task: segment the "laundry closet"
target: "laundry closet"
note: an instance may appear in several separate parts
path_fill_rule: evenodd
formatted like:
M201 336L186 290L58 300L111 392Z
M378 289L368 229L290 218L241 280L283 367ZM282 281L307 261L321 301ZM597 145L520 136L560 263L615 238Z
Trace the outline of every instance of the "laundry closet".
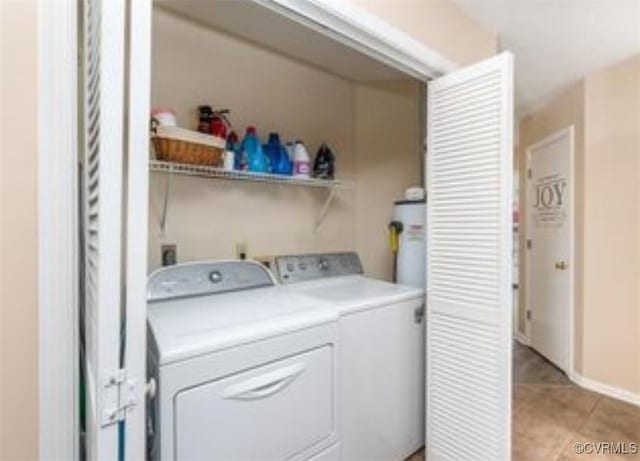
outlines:
M392 281L393 257L388 238L394 203L413 185L426 188L426 281L426 305L413 322L424 326L426 363L423 378L424 422L427 458L508 459L510 455L511 395L511 293L512 57L508 52L459 70L434 52L380 20L338 3L310 0L257 0L237 1L141 0L127 4L85 0L83 100L84 176L87 301L86 305L87 441L89 457L142 459L156 442L153 399L168 384L154 381L153 359L146 370L148 305L158 293L184 299L181 286L223 288L226 266L236 272L235 259L255 261L274 267L274 256L327 253L356 274ZM199 105L228 110L232 129L242 138L247 127L254 126L262 143L275 131L283 142L303 140L312 159L323 143L335 154L335 178L325 179L245 172L200 165L180 165L158 159L150 141L150 113L155 107L173 110L178 127L197 130ZM252 365L273 379L264 386L250 375L231 398L256 399L285 388L299 375L307 386L301 395L316 405L309 413L329 411L310 397L317 382L336 387L345 364L324 373L317 372L336 362L344 331L335 328L343 319L336 314L291 350L275 345L280 363L303 355L302 344L309 341L309 369L292 362L277 371L269 350L256 341L251 352L236 356L246 345L227 352L220 335L220 359L194 350L191 356L205 366L182 373L176 361L162 364L172 372L169 384L195 390L186 380L211 371L211 364L224 363L215 379L225 384L227 368L238 375L238 360L264 358ZM227 290L237 298L239 288L274 288L273 293L287 293L292 304L303 298L279 285L261 265L243 266ZM155 330L176 346L176 358L188 348L180 331L188 321L178 315L159 313ZM323 461L340 459L338 424L322 451L287 452L287 459ZM197 413L218 381L203 379L202 394L186 406ZM170 279L156 271L173 262L199 262ZM193 448L199 420L181 426L182 447ZM277 297L263 301L277 310L287 308ZM244 420L269 428L258 412ZM334 398L328 418L335 418L342 404ZM215 394L223 412L228 410L225 392ZM292 440L312 433L320 426L312 421L310 431L292 434ZM293 425L296 407L287 400L289 423ZM375 339L358 351L363 363ZM165 421L171 435L178 419L168 416ZM254 299L252 310L264 299L255 294L237 299ZM232 317L237 310L231 302L225 310ZM161 459L176 457L173 446ZM350 333L357 350L357 326ZM122 299L124 309L108 309ZM265 447L273 443L263 431ZM319 271L325 261L313 260ZM206 266L206 278L196 271Z

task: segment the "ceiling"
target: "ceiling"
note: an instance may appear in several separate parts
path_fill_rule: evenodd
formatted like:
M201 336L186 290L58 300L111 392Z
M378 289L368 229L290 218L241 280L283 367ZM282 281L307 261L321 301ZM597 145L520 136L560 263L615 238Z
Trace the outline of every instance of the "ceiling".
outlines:
M608 66L640 52L640 0L453 0L456 4L487 29L498 33L500 49L513 51L515 58L516 94L516 114L522 116L547 102L565 88L591 72Z
M406 78L405 74L341 43L311 24L301 24L263 6L256 2L238 1L168 0L155 0L155 5L203 26L213 28L308 64L351 80L364 82Z

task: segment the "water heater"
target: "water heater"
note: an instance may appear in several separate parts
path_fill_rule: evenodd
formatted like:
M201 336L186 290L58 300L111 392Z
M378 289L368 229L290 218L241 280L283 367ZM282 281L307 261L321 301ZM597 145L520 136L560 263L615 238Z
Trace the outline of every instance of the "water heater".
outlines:
M424 289L426 280L425 277L426 255L425 249L426 235L426 205L424 200L418 201L403 200L395 202L394 207L394 215L393 220L402 223L402 230L399 236L399 241L397 257L397 283L413 286Z

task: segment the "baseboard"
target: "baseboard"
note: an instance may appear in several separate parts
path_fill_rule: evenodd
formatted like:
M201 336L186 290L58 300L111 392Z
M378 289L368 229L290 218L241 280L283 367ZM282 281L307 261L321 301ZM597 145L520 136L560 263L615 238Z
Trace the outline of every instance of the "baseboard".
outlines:
M583 376L573 372L568 375L572 382L580 386L591 391L640 407L640 394L634 393L630 391L606 384Z
M518 331L514 331L514 339L524 346L528 346L530 345L530 341L528 337L526 337L523 333Z
M585 377L575 372L569 372L567 374L570 380L579 386L591 391L640 407L640 394L636 393L607 384ZM530 346L530 339L522 333L518 331L514 331L514 339L524 346Z

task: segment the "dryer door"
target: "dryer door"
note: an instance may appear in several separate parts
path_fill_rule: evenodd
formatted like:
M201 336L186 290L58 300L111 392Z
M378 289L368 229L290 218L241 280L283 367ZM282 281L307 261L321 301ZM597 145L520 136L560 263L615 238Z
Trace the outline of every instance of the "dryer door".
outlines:
M176 428L175 433L176 459L222 459L228 461L254 459L290 459L332 436L336 430L334 423L333 349L330 345L319 348L262 366L245 371L180 392L175 399Z

